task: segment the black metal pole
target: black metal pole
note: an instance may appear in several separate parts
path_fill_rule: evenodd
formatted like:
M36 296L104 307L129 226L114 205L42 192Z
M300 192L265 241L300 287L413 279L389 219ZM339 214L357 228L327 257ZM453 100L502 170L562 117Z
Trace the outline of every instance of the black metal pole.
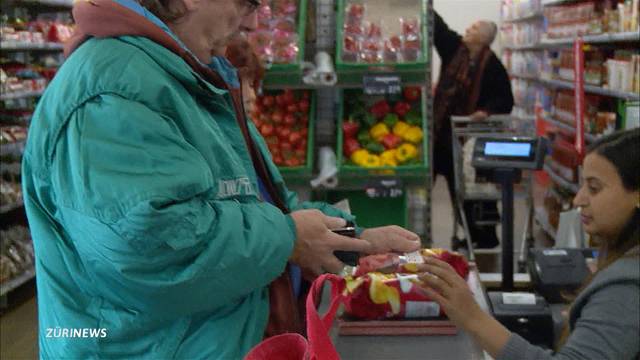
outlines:
M513 290L513 217L514 208L513 201L514 194L513 191L513 183L515 180L514 169L501 171L502 186L502 290L508 292Z

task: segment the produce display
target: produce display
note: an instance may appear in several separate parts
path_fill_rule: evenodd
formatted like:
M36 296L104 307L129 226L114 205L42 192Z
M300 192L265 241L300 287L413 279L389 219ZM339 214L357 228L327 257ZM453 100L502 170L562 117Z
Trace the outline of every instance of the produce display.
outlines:
M418 287L417 264L422 263L424 257L433 256L450 264L459 275L466 279L469 272L469 265L461 254L441 249L423 249L403 256L393 253L367 256L360 259L357 267L353 268L351 274L345 275L346 285L345 314L359 319L370 320L376 320L396 318L415 318L444 316L441 307L431 299Z
M273 0L262 2L262 6L258 10L258 27L257 31L251 32L249 39L261 59L265 63L286 64L295 63L299 52L298 41L297 20L299 1L295 0Z
M367 14L367 5L354 2L346 5L343 29L343 41L342 60L346 62L359 63L389 63L416 62L421 56L422 46L421 25L419 20L412 16L399 18L401 26L401 33L389 33L385 31L380 20L373 20L376 16Z
M342 150L346 164L368 168L383 167L394 167L405 165L420 164L423 160L423 150L421 145L423 141L423 123L421 109L421 91L419 87L404 87L402 94L384 97L363 95L361 90L345 90L344 97L346 103L345 118L342 124L343 141Z
M274 163L279 166L290 167L305 166L307 161L309 121L311 110L311 96L309 91L296 91L289 89L281 91L270 91L257 98L254 110L250 116L257 128L264 138L271 153Z

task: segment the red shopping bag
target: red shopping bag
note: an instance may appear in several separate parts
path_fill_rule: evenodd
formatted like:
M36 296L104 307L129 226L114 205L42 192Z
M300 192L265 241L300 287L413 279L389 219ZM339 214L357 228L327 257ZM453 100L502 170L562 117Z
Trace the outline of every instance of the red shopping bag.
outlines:
M334 318L339 306L343 300L343 291L345 287L345 279L333 274L323 274L314 281L306 300L307 340L299 334L291 333L278 335L265 340L258 344L246 355L245 360L269 360L273 359L292 360L336 360L340 358L329 336L329 332L332 326ZM320 298L325 280L331 284L331 300L327 312L322 316L317 312L316 303Z

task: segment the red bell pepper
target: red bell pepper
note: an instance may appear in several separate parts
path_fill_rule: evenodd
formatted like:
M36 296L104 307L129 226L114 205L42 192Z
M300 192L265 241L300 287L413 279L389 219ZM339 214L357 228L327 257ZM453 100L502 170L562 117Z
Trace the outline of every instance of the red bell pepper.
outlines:
M361 148L361 147L358 141L354 138L346 138L344 139L343 148L343 154L349 158L353 153Z
M342 127L343 133L346 139L347 138L355 138L358 132L359 128L359 123L358 123L354 121L348 120L344 122L343 121Z
M412 102L416 101L420 98L421 92L421 91L420 87L405 87L403 90L403 95L404 99L408 102Z
M408 103L403 101L399 101L395 103L394 107L394 111L398 116L403 117L411 110L411 105Z
M386 100L381 100L377 102L370 108L370 113L379 119L383 118L391 111L391 107Z
M402 143L402 138L392 133L388 133L382 138L381 142L387 150L396 148L397 147Z

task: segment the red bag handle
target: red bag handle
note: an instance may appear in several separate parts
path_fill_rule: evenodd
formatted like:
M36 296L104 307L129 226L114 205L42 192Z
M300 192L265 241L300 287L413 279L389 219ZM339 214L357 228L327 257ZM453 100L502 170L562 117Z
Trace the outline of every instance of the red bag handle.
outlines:
M345 288L345 280L337 275L331 274L323 274L314 281L306 300L307 335L309 344L308 351L308 359L327 360L338 360L340 358L333 344L329 335L336 313L343 300L343 292ZM318 313L316 305L316 300L321 298L322 291L325 281L329 282L331 286L331 300L327 312L322 316Z

